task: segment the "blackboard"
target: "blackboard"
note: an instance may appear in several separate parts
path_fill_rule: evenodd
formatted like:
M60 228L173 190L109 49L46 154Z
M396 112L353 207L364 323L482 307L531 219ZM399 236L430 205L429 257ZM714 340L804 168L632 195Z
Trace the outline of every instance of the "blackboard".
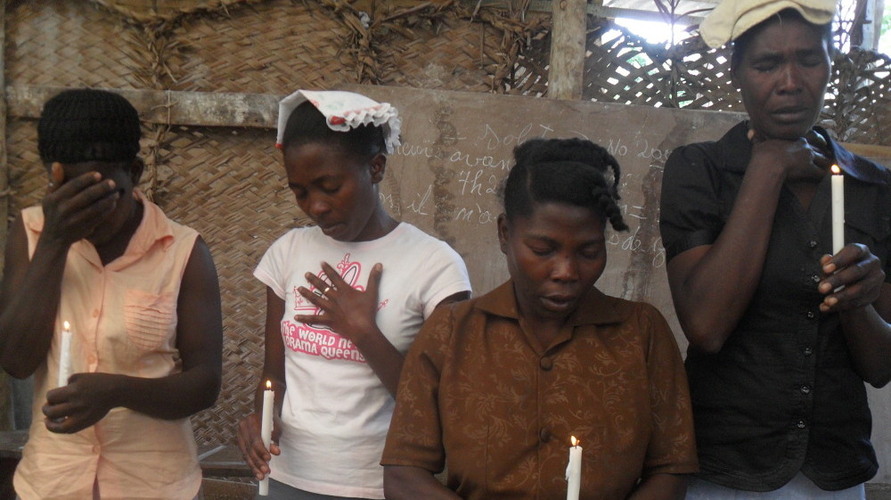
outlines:
M550 138L585 137L609 149L623 169L620 185L621 205L629 232L608 231L608 265L597 286L607 294L655 304L669 320L681 346L686 345L674 314L665 272L665 259L658 228L659 198L663 164L673 147L692 142L716 139L743 117L738 114L658 108L475 93L355 85L350 89L397 106L402 116L402 145L390 156L381 195L387 209L397 218L411 223L450 243L465 258L476 295L489 291L507 278L506 266L497 242L495 221L501 210L496 191L511 167L513 147L525 140L537 137Z
M608 148L620 163L623 173L620 186L624 216L631 230L617 233L608 229L608 267L596 285L607 294L654 304L667 318L683 352L687 345L674 312L665 270L665 258L658 229L659 200L663 166L668 154L678 145L720 138L729 128L744 118L743 114L645 107L488 94L355 85L347 88L395 105L401 111L403 144L389 159L381 196L388 210L397 218L408 221L450 243L465 258L477 296L488 291L507 279L506 267L497 242L495 220L501 209L495 191L511 166L512 148L526 139L537 137L551 138L584 137ZM891 426L876 425L872 438L882 468L872 482L891 482ZM887 422L891 417L891 391L868 388L874 422ZM888 148L846 144L849 149L889 166Z

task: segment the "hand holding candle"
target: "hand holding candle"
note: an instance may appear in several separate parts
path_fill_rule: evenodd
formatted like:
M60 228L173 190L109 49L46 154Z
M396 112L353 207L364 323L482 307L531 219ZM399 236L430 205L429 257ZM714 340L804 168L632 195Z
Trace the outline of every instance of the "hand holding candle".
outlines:
M569 461L566 470L566 478L568 483L566 500L578 500L580 491L582 454L582 448L575 436L571 436L571 442L572 446L569 449Z
M268 451L271 441L271 437L273 422L274 392L272 388L271 380L267 380L265 389L263 395L263 402L261 418L261 438ZM268 496L269 481L268 475L263 479L259 481L259 495L264 496Z
M832 224L832 249L833 255L838 253L845 245L844 230L844 178L841 171L837 165L832 165L831 170L831 202Z
M63 330L61 336L61 341L58 376L58 387L63 387L67 385L71 372L71 341L72 335L69 321L63 321Z

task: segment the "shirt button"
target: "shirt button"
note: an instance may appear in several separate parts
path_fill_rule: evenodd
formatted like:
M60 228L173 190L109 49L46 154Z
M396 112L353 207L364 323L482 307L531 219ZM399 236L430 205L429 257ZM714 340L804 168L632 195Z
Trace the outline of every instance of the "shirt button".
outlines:
M816 314L812 311L807 311L806 316L809 319L814 319L816 316Z
M815 283L819 283L820 281L820 277L817 275L815 274L811 276L811 280Z
M542 370L549 371L553 368L553 360L550 358L545 357L547 358L542 358L540 361L540 366Z
M550 440L551 436L551 435L550 431L546 428L542 428L540 431L540 440L542 443L546 443Z
M812 248L816 248L818 244L818 242L814 240L810 240L808 243L809 247Z
M806 426L806 424L804 420L800 420L796 423L796 427L799 429L804 429Z
M811 356L813 353L813 349L810 347L805 347L803 350L803 354L806 356Z
M800 389L801 393L806 395L810 393L811 392L811 388L807 385L803 385Z

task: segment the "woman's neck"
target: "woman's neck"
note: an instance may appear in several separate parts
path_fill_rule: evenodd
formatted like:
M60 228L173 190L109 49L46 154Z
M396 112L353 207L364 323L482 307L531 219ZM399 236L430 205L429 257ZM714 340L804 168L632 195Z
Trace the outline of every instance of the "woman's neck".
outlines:
M103 266L105 266L124 254L132 238L142 221L144 212L144 208L141 201L135 200L129 216L127 220L114 237L108 241L95 247Z

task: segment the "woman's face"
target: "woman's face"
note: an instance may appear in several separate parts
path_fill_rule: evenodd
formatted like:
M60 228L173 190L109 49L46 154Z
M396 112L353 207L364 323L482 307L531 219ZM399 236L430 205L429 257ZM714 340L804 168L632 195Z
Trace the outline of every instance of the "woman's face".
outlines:
M377 155L370 160L362 160L341 150L336 146L323 143L311 143L291 146L285 150L284 161L289 187L294 194L298 205L321 229L328 236L339 241L368 241L383 236L374 218L378 203L377 185L383 177L386 160L384 155Z
M606 265L606 254L603 217L593 210L569 204L555 202L535 203L531 217L516 217L511 223L502 215L498 222L500 247L507 259L509 273L513 280L519 309L522 316L535 320L565 320L578 306L579 301L590 289L601 275Z
M822 28L798 18L783 18L772 22L753 37L733 73L734 83L740 88L743 102L751 120L751 127L764 138L793 139L803 137L815 123L821 109L830 74L830 61L827 41L823 39Z

